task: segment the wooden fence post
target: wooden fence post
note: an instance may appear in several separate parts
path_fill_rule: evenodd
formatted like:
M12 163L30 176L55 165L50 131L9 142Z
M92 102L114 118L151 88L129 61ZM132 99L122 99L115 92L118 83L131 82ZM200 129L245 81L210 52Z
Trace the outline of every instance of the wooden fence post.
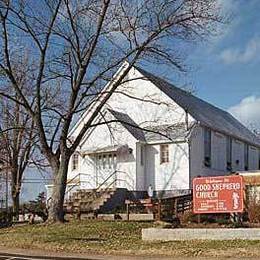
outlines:
M176 197L174 200L174 210L175 218L178 214L178 200Z
M158 205L158 215L157 218L159 222L161 219L161 201L159 198Z
M129 221L130 216L128 215L130 215L129 208L129 203L126 204L127 217L127 221Z

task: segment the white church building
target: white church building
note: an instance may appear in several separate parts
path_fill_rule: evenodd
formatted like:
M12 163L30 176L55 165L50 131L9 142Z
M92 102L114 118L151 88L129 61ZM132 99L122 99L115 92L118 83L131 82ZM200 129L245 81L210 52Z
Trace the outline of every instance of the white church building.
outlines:
M138 67L133 67L129 72L124 83L111 96L95 122L96 127L91 128L84 137L77 150L71 158L69 165L68 182L68 189L92 189L100 187L123 188L136 192L145 192L150 185L157 192L177 192L190 190L192 179L197 176L208 176L225 175L237 171L250 171L259 170L260 164L260 140L242 124L227 112L220 109L152 74ZM71 131L70 135L72 139L76 137L92 110L90 107L82 116ZM103 93L108 92L113 80L104 88ZM124 69L123 65L114 77L120 76Z

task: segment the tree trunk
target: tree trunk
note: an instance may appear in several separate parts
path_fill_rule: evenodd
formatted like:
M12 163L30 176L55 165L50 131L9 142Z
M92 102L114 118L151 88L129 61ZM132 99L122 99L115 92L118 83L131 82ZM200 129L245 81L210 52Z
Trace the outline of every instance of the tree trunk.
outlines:
M19 204L20 200L20 192L15 192L13 193L12 193L13 209L14 219L17 220L19 219L19 208L20 202Z
M71 157L67 156L61 156L60 164L56 167L52 167L54 178L54 183L52 195L49 204L48 214L48 218L47 222L49 223L60 222L64 222L64 212L63 207L65 192L66 191L67 177L69 158Z

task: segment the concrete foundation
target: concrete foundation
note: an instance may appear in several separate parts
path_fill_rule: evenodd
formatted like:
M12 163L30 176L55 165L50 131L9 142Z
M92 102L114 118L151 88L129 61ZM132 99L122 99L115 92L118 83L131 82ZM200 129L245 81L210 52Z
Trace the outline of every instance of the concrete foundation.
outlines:
M110 221L116 220L115 219L115 214L98 214L97 218L101 220Z
M146 214L136 214L133 213L129 214L129 220L132 221L153 221L154 219L154 218L153 214L148 214L150 213ZM120 216L122 220L127 220L127 214L119 214L119 216Z
M142 239L146 241L170 241L193 240L234 240L238 239L243 240L260 240L260 228L251 228L219 229L208 229L204 228L200 229L180 229L182 228L172 229L149 228L147 229L142 229Z
M127 214L120 213L118 214L98 214L98 219L111 221L114 220L127 220ZM132 221L153 221L154 219L154 218L153 214L130 214L129 216L129 220Z

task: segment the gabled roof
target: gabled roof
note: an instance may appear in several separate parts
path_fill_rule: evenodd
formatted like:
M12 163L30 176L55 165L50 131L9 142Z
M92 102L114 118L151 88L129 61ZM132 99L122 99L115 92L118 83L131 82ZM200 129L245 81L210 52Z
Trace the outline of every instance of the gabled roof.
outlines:
M110 109L107 110L125 127L137 140L142 141L146 141L144 133L140 128L136 122L134 122L132 118L128 115L124 113L120 112Z
M189 130L187 130L187 126L184 123L172 125L160 125L148 127L146 127L142 129L134 121L130 116L125 113L120 112L110 109L107 110L116 118L114 119L118 120L137 140L145 142L172 141L185 141L185 139L189 133Z
M218 108L199 98L193 95L188 92L176 87L170 83L138 67L136 68L146 79L150 81L180 106L187 112L196 120L203 125L212 129L223 133L227 135L232 136L249 143L253 145L260 146L260 139L255 135L241 123L231 115L227 112Z
M104 154L102 153L108 153L115 152L121 147L118 145L108 145L110 146L100 147L102 148L97 148L90 150L84 151L83 154L85 155L96 154L100 153Z
M188 136L189 132L185 123L178 123L180 124L168 125L160 125L156 126L146 127L144 131L145 137L147 142L170 141L180 142L185 141L187 136Z

